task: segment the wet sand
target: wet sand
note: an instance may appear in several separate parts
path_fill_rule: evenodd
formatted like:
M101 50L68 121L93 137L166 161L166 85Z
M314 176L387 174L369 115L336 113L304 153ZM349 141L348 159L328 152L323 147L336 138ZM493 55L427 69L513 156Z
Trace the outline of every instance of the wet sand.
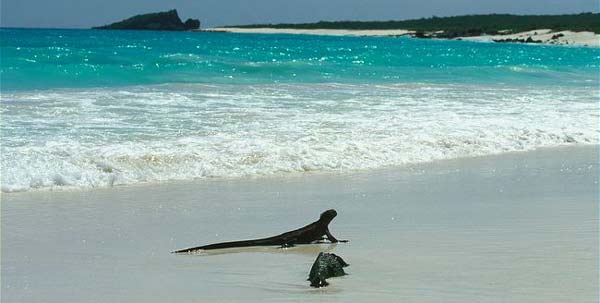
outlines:
M333 302L598 302L598 147L570 147L406 166L363 172L312 174L252 179L220 180L137 186L77 192L34 192L2 194L2 302L263 302L268 301ZM209 254L193 255L176 255L168 253L175 249L216 242L274 235L316 221L321 211L336 208L339 214L330 227L334 236L351 242L335 245L313 245L282 249L272 247L215 251ZM306 280L311 265L319 251L326 250L339 254L349 263L348 276L330 279L331 287L312 290Z

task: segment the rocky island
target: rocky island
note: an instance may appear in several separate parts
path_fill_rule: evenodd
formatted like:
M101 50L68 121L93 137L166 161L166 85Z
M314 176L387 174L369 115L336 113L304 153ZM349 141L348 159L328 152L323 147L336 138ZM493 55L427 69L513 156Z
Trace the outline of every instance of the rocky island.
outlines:
M165 12L152 13L137 15L121 21L107 25L92 28L94 29L127 30L146 30L169 31L180 31L195 30L200 28L200 21L197 19L188 19L183 23L178 15L177 10L173 9Z

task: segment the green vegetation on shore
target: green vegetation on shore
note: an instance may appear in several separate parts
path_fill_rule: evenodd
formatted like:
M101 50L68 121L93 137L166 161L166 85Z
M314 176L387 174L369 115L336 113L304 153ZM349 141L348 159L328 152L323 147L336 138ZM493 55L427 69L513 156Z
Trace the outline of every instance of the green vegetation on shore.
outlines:
M513 33L545 28L557 31L565 30L578 31L591 31L600 34L600 13L580 13L582 14L558 15L515 15L505 14L471 15L447 17L436 17L398 21L322 21L314 23L280 24L255 24L229 27L252 28L265 28L314 29L337 29L370 30L403 29L421 32L429 32L444 31L434 36L449 38L463 36L477 36L483 34L497 34L504 31Z

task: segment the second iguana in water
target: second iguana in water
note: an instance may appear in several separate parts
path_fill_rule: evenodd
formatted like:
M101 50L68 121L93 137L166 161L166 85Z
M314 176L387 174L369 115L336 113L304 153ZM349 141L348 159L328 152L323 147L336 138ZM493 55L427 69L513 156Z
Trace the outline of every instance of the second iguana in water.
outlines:
M343 268L349 266L342 258L332 253L325 253L321 252L318 256L313 265L310 271L308 281L310 281L310 286L317 288L328 286L330 284L325 280L332 277L337 277L346 275Z

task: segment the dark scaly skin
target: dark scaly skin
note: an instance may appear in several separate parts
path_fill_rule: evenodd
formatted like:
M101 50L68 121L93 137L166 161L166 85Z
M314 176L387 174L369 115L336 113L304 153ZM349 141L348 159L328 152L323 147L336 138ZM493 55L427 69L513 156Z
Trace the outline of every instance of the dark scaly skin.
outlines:
M349 265L340 257L334 254L330 253L325 253L321 252L318 256L313 265L309 274L308 280L311 282L310 286L318 288L327 286L330 284L325 280L331 277L337 277L346 275L343 268Z
M337 212L333 208L322 213L319 220L301 228L272 237L258 239L238 241L219 243L173 251L172 253L187 253L199 250L207 250L229 248L247 247L254 246L284 246L282 247L292 246L296 244L309 244L314 242L323 240L326 237L331 243L343 242L347 242L347 240L337 240L330 232L328 228L329 223L337 216Z

